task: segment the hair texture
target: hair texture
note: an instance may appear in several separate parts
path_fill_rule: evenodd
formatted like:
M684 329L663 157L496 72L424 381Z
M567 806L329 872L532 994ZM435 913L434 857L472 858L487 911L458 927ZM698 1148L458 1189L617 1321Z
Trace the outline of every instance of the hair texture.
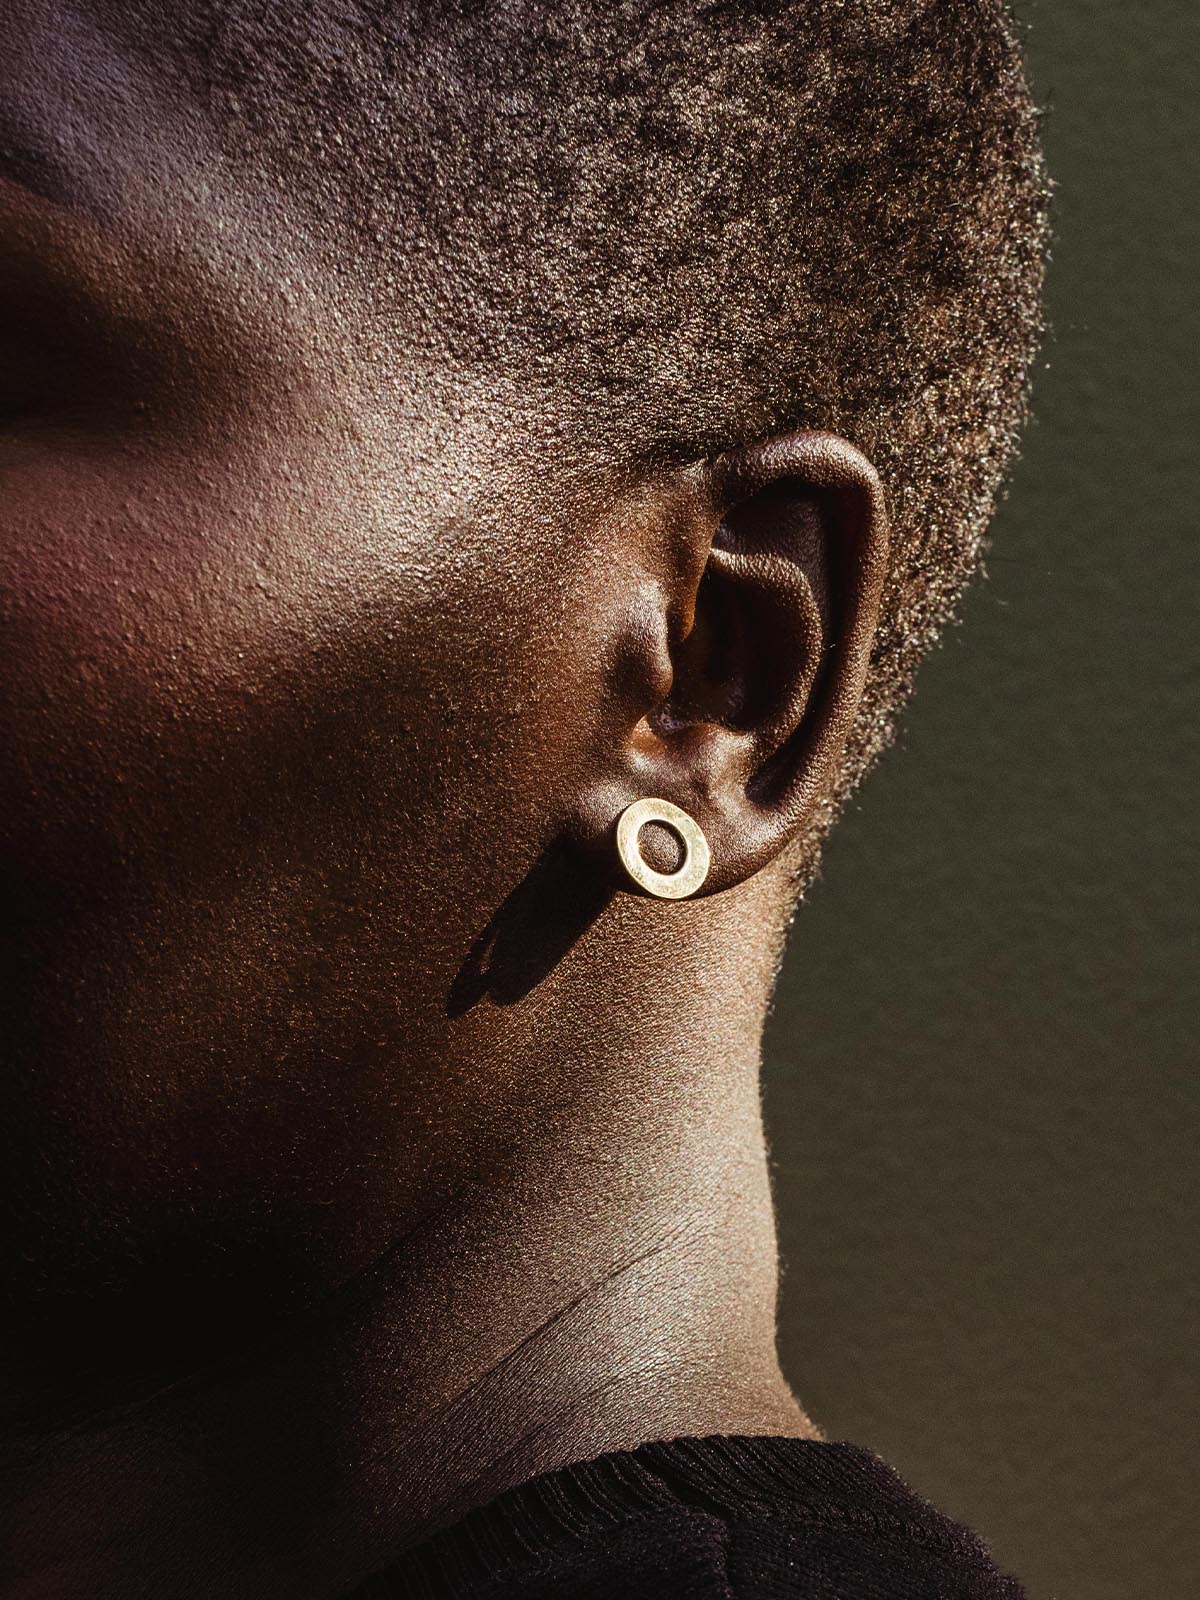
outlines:
M947 620L978 557L1003 472L1014 450L1039 330L1048 200L1034 107L1023 75L1017 32L1002 0L492 0L329 0L251 5L244 0L206 12L193 60L243 139L325 212L343 213L373 270L379 301L406 338L450 361L504 372L613 461L635 470L702 457L781 429L822 427L840 432L873 459L887 490L895 541L869 683L835 796L808 841L812 845L889 735L917 664Z

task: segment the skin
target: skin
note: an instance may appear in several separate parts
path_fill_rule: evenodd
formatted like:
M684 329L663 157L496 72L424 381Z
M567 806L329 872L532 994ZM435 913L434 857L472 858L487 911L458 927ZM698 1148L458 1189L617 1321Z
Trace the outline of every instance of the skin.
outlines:
M233 179L199 108L156 97L149 57L52 4L4 5L14 47L0 58L0 587L0 1245L3 1285L0 1593L10 1596L332 1597L463 1510L542 1470L656 1437L715 1432L812 1434L775 1361L776 1249L758 1099L759 1036L790 904L796 847L828 802L877 622L888 522L871 463L831 435L794 434L683 465L648 469L575 437L517 384L380 336L352 261L275 187ZM682 805L706 832L714 865L700 898L673 905L624 888L612 837L621 808L647 794ZM671 836L646 830L646 858L671 868Z

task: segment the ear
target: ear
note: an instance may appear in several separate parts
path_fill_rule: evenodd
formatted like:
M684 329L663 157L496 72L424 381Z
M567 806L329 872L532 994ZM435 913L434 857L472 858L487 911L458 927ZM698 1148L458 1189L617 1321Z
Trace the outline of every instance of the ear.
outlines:
M746 879L780 854L809 823L830 790L862 696L886 568L888 530L883 491L873 465L850 443L830 433L806 432L782 436L728 454L698 469L685 508L676 500L668 571L658 571L656 617L642 615L622 654L639 653L638 671L622 673L618 713L608 724L617 736L614 771L589 799L590 834L615 866L614 822L625 805L648 796L666 800L686 811L704 831L712 865L699 893L712 893ZM640 852L659 872L675 870L675 845L646 827Z

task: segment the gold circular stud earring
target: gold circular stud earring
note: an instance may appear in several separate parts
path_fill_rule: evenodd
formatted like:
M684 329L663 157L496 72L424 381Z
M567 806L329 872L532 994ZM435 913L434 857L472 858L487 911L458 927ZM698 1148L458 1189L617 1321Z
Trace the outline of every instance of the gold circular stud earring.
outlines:
M689 814L668 801L656 798L644 798L630 804L619 816L616 832L617 849L622 864L633 885L651 896L667 899L683 899L698 891L707 877L711 859L710 849L703 831ZM643 826L652 821L661 823L674 833L683 847L684 859L673 873L662 873L649 866L640 852L638 837Z

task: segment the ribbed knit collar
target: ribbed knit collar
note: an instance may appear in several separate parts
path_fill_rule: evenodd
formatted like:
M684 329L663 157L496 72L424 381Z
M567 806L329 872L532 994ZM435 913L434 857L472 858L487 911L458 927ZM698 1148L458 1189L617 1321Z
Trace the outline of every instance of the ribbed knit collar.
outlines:
M708 1436L651 1443L551 1471L506 1492L450 1528L402 1555L390 1569L353 1591L350 1600L470 1600L498 1582L532 1578L552 1567L566 1552L636 1519L667 1513L683 1505L724 1518L748 1515L764 1505L786 1514L790 1522L871 1530L882 1538L913 1541L980 1557L986 1549L973 1533L948 1519L911 1491L891 1468L870 1452L852 1444L777 1437Z

